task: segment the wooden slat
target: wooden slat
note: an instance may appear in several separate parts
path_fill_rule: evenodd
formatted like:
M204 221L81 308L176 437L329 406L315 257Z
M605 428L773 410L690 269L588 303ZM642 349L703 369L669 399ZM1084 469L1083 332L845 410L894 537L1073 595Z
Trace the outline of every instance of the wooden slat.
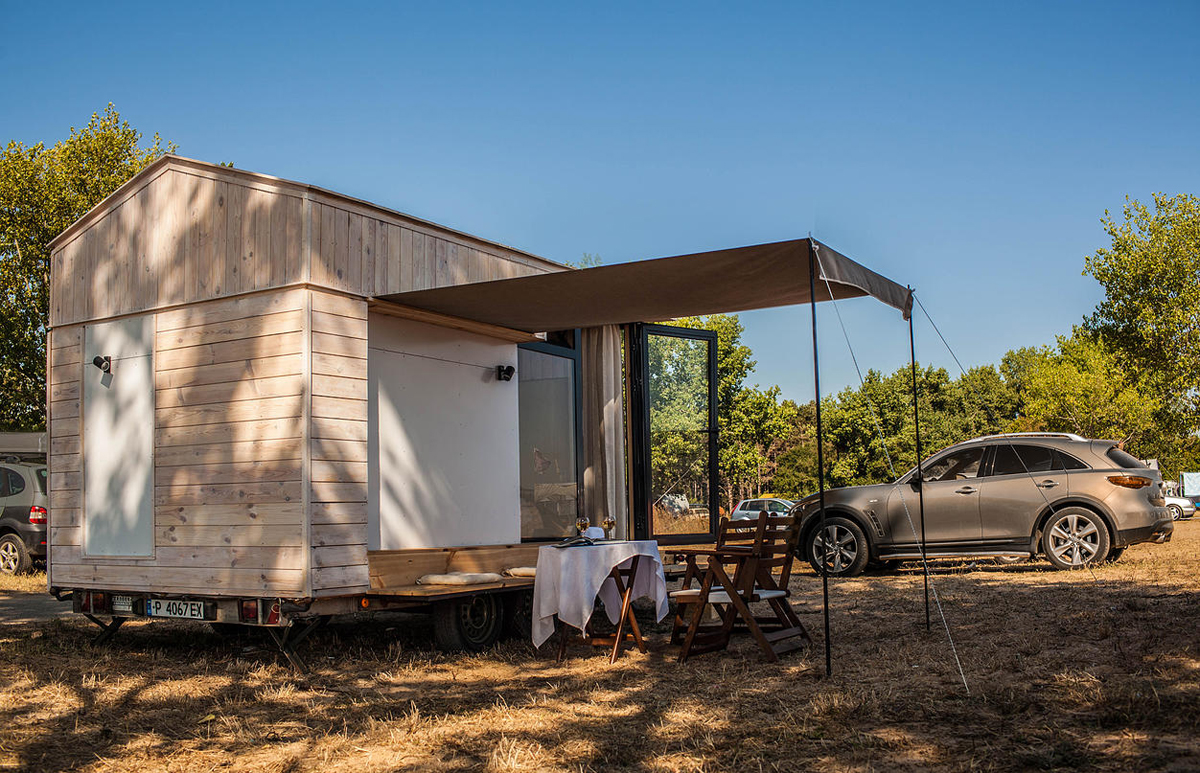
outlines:
M49 512L49 525L51 529L60 528L77 528L82 526L82 510L79 508L59 508Z
M285 278L287 282L300 281L302 277L301 269L304 227L304 201L298 197L288 196L285 202L286 217L285 236Z
M228 200L229 184L224 180L216 182L212 190L213 198L210 205L211 256L208 266L208 275L209 297L219 297L227 293L226 277L227 241Z
M156 471L155 482L157 486L198 486L210 484L232 484L248 481L259 483L270 481L300 481L302 471L302 462L298 458L287 460L261 460L216 464L200 464L181 466L161 467ZM322 464L341 464L331 462Z
M81 391L80 388L81 382L76 380L67 382L52 382L50 386L50 398L52 401L65 400L70 400L79 401Z
M61 528L51 527L50 531L49 546L52 550L52 559L53 557L53 551L59 546L82 545L82 531L81 527L75 526L73 527Z
M367 421L351 420L314 417L311 422L311 437L315 439L352 440L367 441Z
M311 547L347 545L365 545L367 538L366 527L362 524L323 524L313 526L310 533Z
M314 502L367 502L367 487L365 482L360 483L346 482L312 482L310 500Z
M220 300L214 303L205 303L157 313L156 323L159 334L184 328L208 326L242 319L257 318L303 308L303 291L295 289L280 290Z
M312 357L312 367L314 375L324 375L341 376L357 379L366 379L368 374L368 360L355 357L348 357L330 354L314 353Z
M77 546L62 546L55 544L54 562L61 564L91 564L107 566L126 565L161 568L195 568L206 567L220 570L226 568L252 569L269 571L303 569L305 548L298 546L287 547L235 546L157 546L151 559L89 559L82 556L82 549ZM203 588L197 588L196 592L203 592Z
M310 467L310 479L315 482L336 483L367 483L367 462L332 461L328 460L312 460Z
M82 474L80 471L66 472L61 472L55 471L50 473L48 480L51 491L77 490L81 488L82 478ZM337 464L335 463L324 463L327 464Z
M101 588L109 590L151 590L163 592L177 591L210 595L233 595L240 592L257 593L297 593L303 590L305 571L290 569L192 568L141 566L54 564L54 581L58 586Z
M312 328L315 332L330 333L351 338L367 339L367 321L363 319L338 315L314 310L312 314Z
M311 505L311 521L314 526L321 524L367 524L367 502L318 502Z
M317 567L312 570L311 574L314 590L337 589L326 593L316 593L313 595L335 595L353 590L366 591L369 587L369 577L366 565L348 567Z
M50 350L49 363L51 368L60 367L77 367L81 361L82 349L78 346L73 347L53 349Z
M298 352L270 357L242 359L191 368L178 368L170 370L158 370L155 375L156 388L160 390L174 388L275 377L303 373L303 355Z
M208 425L220 422L233 422L297 417L302 415L302 399L298 396L288 396L230 403L179 407L156 408L155 417L158 428L165 428L200 425ZM325 401L335 398L320 398Z
M54 420L63 420L71 418L78 418L80 414L80 399L68 399L66 400L55 400L50 403L50 412Z
M375 586L376 577L371 575L371 590L373 594L399 598L408 598L425 602L499 591L512 591L524 588L531 588L534 584L534 578L505 578L497 582L476 584L467 586L455 585L415 585L380 587Z
M302 439L297 437L271 440L253 440L240 442L174 446L167 446L156 449L155 462L159 468L172 466L282 460L296 460L302 458ZM347 461L359 461L352 458Z
M502 572L508 568L536 565L539 545L498 545L454 548L383 551L369 551L368 558L372 589L380 589L415 585L417 579L424 574L452 571L483 572Z
M81 453L81 441L78 434L61 437L52 437L50 444L50 453L54 455L59 455L66 454L77 455ZM73 422L77 434L78 431L78 424Z
M224 404L247 400L261 400L265 398L299 396L304 393L304 378L299 375L288 375L269 378L248 378L242 380L157 390L155 399L157 409L215 404Z
M83 340L83 330L82 326L76 325L71 326L60 327L50 331L50 345L51 349L63 349L82 346Z
M291 332L206 345L189 347L159 352L156 357L156 367L159 371L180 368L194 368L212 364L234 362L252 358L263 358L299 352L303 350L304 341L302 332Z
M156 428L156 447L216 443L239 442L301 437L303 430L303 420L299 417L290 417L285 419L233 422L193 426L160 428Z
M156 337L158 352L169 350L218 343L298 331L303 330L303 312L299 310L289 310L252 317L218 322L161 332Z
M49 502L51 510L58 509L70 509L82 507L82 492L75 490L58 490L51 488L48 495Z
M374 295L374 276L377 248L376 242L377 238L377 227L378 221L374 218L368 217L363 220L362 241L361 246L360 277L359 281L354 283L354 287L363 295Z
M340 336L333 334L314 332L312 336L312 348L313 352L363 358L367 358L367 343L364 339Z
M272 195L270 201L270 242L268 286L278 286L289 280L287 269L287 198L279 195Z
M320 547L314 548L312 552L312 563L315 568L322 568L338 566L359 566L366 567L367 551L365 545L359 544L357 545L347 545Z
M330 418L353 419L360 418L366 421L368 410L367 400L363 399L348 399L329 397L312 396L311 405L312 417L317 418Z
M255 524L240 524L225 526L187 525L156 527L156 545L205 547L214 546L282 547L303 545L303 532L299 524L278 526Z
M335 440L317 438L311 441L311 454L313 461L367 462L368 457L368 448L365 442L357 441Z
M319 375L314 375L312 379L312 392L314 396L359 400L367 400L367 383L366 379L344 378L339 376Z
M155 487L155 507L170 506L214 504L295 502L300 501L301 484L295 481L258 483L252 482L241 482L234 484L220 484L197 486Z
M66 365L50 368L49 379L53 384L65 384L79 382L82 376L82 365L77 363L76 364Z
M240 504L214 505L210 504L190 506L159 507L155 508L155 523L159 526L175 526L188 525L197 526L288 525L302 524L304 512L303 503L290 503Z
M367 306L365 300L332 293L316 290L312 291L312 307L314 311L363 320L367 319Z
M61 454L56 454L52 452L53 469L57 472L64 472L77 471L81 470L82 459L81 454L76 453L70 454L65 453Z
M225 285L226 293L234 293L240 291L241 287L242 222L245 216L246 187L238 184L229 184L226 223ZM162 329L162 315L160 315L160 329ZM272 296L256 296L260 297L274 297ZM171 329L171 324L165 329Z

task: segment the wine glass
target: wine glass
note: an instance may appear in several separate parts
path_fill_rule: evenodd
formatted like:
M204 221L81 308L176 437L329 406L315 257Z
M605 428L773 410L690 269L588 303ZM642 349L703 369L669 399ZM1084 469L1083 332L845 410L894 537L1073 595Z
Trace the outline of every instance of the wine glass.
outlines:
M585 514L581 514L577 517L576 524L579 535L585 535L586 532L590 525L590 518Z
M609 513L606 513L601 525L605 531L606 537L608 539L613 539L613 531L616 524L616 520L613 514Z

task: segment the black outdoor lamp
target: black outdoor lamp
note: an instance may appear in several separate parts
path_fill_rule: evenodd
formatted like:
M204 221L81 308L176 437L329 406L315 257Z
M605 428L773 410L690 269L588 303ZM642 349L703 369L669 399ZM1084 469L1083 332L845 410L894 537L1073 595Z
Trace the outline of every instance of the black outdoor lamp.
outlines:
M511 365L499 365L496 369L497 378L501 381L511 381L515 373L515 367Z
M92 359L92 364L104 373L111 373L111 356L100 356L98 355Z

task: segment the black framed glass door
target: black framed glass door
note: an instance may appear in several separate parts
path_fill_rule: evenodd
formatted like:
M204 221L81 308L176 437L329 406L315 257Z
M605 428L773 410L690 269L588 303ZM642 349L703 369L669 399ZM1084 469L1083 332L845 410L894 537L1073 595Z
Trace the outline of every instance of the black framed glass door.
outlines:
M582 472L580 360L577 349L545 343L531 343L518 346L517 374L519 394L519 444L521 531L522 541L556 540L576 534L576 519L579 512Z
M662 325L635 324L630 331L631 357L630 396L631 446L634 531L636 538L653 538L666 545L708 540L715 532L718 519L717 416L717 338L715 332Z

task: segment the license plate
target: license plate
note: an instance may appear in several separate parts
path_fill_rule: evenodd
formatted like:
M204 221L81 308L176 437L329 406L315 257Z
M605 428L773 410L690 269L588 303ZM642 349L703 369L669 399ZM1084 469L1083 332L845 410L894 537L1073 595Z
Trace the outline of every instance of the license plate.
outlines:
M163 617L204 620L204 601L188 601L173 599L147 599L145 612L147 617Z
M131 596L115 595L112 598L112 613L132 613L133 609L133 599Z

